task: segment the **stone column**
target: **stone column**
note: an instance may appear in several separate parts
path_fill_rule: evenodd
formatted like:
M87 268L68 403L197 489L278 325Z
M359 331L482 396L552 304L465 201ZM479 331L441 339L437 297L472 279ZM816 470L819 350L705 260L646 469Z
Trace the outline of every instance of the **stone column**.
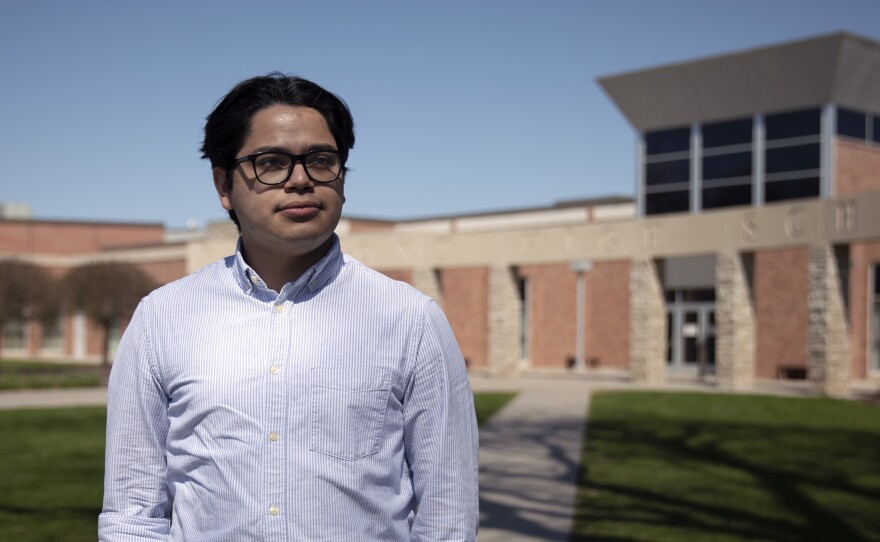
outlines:
M829 245L815 245L810 249L809 335L809 355L808 376L826 395L843 396L848 393L850 374L850 359L849 328L841 279L833 246Z
M443 302L442 289L438 275L435 269L427 267L417 267L412 270L412 286L419 290L436 301L438 305L443 306Z
M510 374L516 372L520 355L519 347L521 330L520 315L522 308L516 277L512 268L506 265L492 265L489 270L489 350L488 354L490 372L497 374Z
M748 275L750 271L744 264L743 257L734 251L723 251L716 256L716 378L717 386L727 389L738 390L750 389L753 383L755 368L755 323L754 310Z
M633 380L640 383L659 384L665 382L667 337L667 327L666 304L656 262L652 259L637 259L632 262L630 280L630 369Z

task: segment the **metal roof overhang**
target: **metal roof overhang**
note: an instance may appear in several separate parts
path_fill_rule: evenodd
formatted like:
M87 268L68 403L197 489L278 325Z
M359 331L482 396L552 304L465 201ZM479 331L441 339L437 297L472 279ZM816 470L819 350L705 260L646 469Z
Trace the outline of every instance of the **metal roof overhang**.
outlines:
M634 127L640 132L689 125L695 122L710 122L751 116L757 113L786 111L832 103L855 109L880 113L880 42L847 33L838 33L811 39L661 67L599 78L598 82Z

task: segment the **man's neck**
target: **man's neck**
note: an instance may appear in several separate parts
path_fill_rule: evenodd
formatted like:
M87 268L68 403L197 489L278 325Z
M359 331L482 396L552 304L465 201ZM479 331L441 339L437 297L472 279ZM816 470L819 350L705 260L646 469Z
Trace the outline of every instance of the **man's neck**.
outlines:
M279 293L285 284L296 281L300 277L311 267L326 255L333 243L332 237L316 249L302 254L287 254L260 250L260 247L254 247L248 246L243 238L241 248L243 257L249 266L255 270L267 287Z

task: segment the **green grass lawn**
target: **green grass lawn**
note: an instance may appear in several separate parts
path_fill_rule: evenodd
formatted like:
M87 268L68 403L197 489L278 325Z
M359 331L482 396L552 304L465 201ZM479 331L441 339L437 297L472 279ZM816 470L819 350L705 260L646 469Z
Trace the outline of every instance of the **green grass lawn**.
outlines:
M0 523L0 541L31 542L94 542L102 498L106 408L42 409L0 411ZM479 393L474 395L478 416L481 423L510 400L515 394Z
M880 541L880 408L874 405L825 399L701 394L624 392L593 395L580 480L574 541L718 541Z
M47 361L17 361L1 360L0 365L0 390L69 387L91 387L101 385L104 369L99 366L91 365L75 365L63 363L55 363Z
M474 400L478 424L481 425L490 417L508 403L516 394L508 392L481 392L479 393L474 393Z
M22 542L71 542L96 540L97 520L102 498L104 433L106 408L47 409L0 411L0 520L0 540Z

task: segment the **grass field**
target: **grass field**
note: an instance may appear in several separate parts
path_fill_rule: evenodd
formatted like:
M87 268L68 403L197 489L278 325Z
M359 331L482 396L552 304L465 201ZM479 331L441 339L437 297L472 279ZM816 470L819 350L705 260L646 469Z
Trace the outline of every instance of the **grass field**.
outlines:
M99 366L91 365L75 365L49 362L45 361L15 361L1 360L0 365L0 390L69 387L88 387L100 385L102 381L102 376L105 369Z
M880 541L880 407L834 400L724 395L623 392L593 395L582 467L574 541L717 541Z
M106 408L100 407L51 410L26 410L0 411L0 527L0 540L22 542L72 542L96 540L97 516L100 511L102 494L104 433Z
M106 421L106 408L99 408L0 411L0 523L0 541L31 542L93 542L96 538L97 518L100 511L103 487L104 430ZM474 395L478 418L482 422L509 401L515 394L487 393Z

